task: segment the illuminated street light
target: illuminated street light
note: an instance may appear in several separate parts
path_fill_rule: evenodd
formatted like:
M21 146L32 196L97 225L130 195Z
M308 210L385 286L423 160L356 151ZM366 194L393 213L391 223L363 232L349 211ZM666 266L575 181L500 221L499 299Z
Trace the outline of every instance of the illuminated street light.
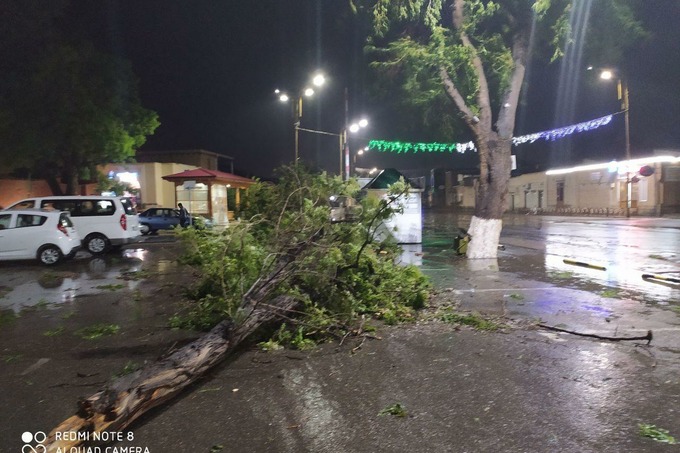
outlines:
M629 112L630 108L629 101L629 92L627 82L619 75L617 82L617 88L618 98L621 102L621 108L624 113L625 133L625 157L627 161L631 161L630 144L630 123ZM629 219L632 202L632 186L630 172L630 168L626 172L626 217ZM614 77L614 71L606 69L601 71L600 76L601 80L612 80Z
M325 78L323 74L318 73L313 77L312 82L315 86L319 87L325 84Z
M299 133L302 115L303 97L312 97L315 93L314 89L310 87L306 87L301 90L297 96L297 99L294 106L294 117L295 145L295 158L294 162L296 166L299 159ZM320 73L316 73L312 79L312 85L319 87L325 83L325 77ZM282 102L288 102L290 99L289 95L276 88L275 94L279 95L279 100Z
M361 120L346 127L341 134L342 144L340 151L340 159L341 165L340 172L342 175L342 156L344 151L344 167L345 165L344 179L347 180L349 179L351 171L350 166L350 152L348 140L347 135L347 131L354 133L358 132L362 128L367 127L369 123L367 119L363 118ZM355 162L355 158L353 161Z
M610 70L603 70L600 74L600 78L604 80L611 80L613 77L613 72Z
M357 156L360 156L364 154L364 152L368 150L368 147L364 147L366 148L359 149L354 155L352 160L353 162L353 164L356 168L356 164Z

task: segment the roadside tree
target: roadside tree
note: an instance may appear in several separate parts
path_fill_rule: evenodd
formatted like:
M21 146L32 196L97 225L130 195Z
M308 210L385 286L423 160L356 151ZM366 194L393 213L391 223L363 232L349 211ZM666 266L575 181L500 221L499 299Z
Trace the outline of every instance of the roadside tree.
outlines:
M470 258L496 258L502 225L502 215L505 210L511 169L511 147L517 109L528 63L531 57L530 37L534 34L536 43L550 46L553 59L559 58L564 41L571 39L569 16L572 2L564 0L494 0L368 0L353 2L354 6L373 18L374 34L367 48L377 56L374 65L384 76L401 81L403 95L411 102L425 106L442 105L442 99L448 98L448 108L456 110L471 135L479 156L479 183L476 191L475 210L469 229L472 239L466 255ZM591 16L591 22L610 26L592 30L597 43L614 43L610 49L600 46L599 53L612 52L640 34L640 29L631 12L631 0L605 0L594 6L594 11L603 21Z
M76 194L80 180L97 181L96 165L130 160L138 149L160 124L156 113L142 107L137 94L137 82L127 61L99 52L90 45L63 45L57 46L46 53L27 71L25 79L17 81L12 92L5 92L0 114L0 138L4 145L2 161L7 168L29 172L32 177L46 178L54 194ZM60 182L66 185L64 191Z

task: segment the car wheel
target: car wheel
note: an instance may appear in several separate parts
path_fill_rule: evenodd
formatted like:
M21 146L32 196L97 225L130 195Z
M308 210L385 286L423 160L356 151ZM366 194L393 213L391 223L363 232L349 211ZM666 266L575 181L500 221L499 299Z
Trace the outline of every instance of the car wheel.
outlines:
M146 235L153 231L151 231L149 226L145 224L140 224L139 227L139 229L142 235Z
M91 254L95 255L99 255L107 252L110 246L110 242L107 237L101 234L96 233L91 235L86 238L86 248Z
M59 262L63 257L61 250L55 245L47 244L49 245L44 245L38 250L37 257L39 261L43 264L48 265L53 265Z

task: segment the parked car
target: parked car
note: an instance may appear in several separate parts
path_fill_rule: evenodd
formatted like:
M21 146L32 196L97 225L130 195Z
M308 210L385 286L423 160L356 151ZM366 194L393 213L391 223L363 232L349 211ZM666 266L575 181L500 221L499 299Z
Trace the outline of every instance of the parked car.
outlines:
M152 234L160 230L171 229L179 225L179 211L171 208L149 208L138 215L140 231L143 235Z
M35 210L14 210L12 211L0 211L0 260L37 259L45 265L53 265L65 258L72 258L81 246L81 239L67 212Z
M140 232L144 235L149 234L153 234L160 230L164 230L171 229L179 225L179 210L171 208L149 208L138 215ZM197 216L192 216L192 225L198 228L212 227L212 223L208 219Z
M25 199L10 206L4 210L31 209L38 209L62 211L68 211L72 221L82 239L83 245L88 251L94 255L102 254L112 249L118 248L124 245L137 242L140 238L138 219L131 202L127 197L88 196L50 196Z

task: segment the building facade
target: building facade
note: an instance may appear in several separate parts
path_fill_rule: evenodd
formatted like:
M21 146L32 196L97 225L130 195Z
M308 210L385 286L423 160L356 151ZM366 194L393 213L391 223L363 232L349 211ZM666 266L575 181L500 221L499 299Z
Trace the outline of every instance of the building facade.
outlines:
M622 162L591 163L574 167L525 174L510 178L506 210L512 212L528 212L562 214L659 216L669 214L680 213L680 152L667 152ZM476 177L455 176L446 177L445 197L447 206L462 209L473 209L475 201Z

